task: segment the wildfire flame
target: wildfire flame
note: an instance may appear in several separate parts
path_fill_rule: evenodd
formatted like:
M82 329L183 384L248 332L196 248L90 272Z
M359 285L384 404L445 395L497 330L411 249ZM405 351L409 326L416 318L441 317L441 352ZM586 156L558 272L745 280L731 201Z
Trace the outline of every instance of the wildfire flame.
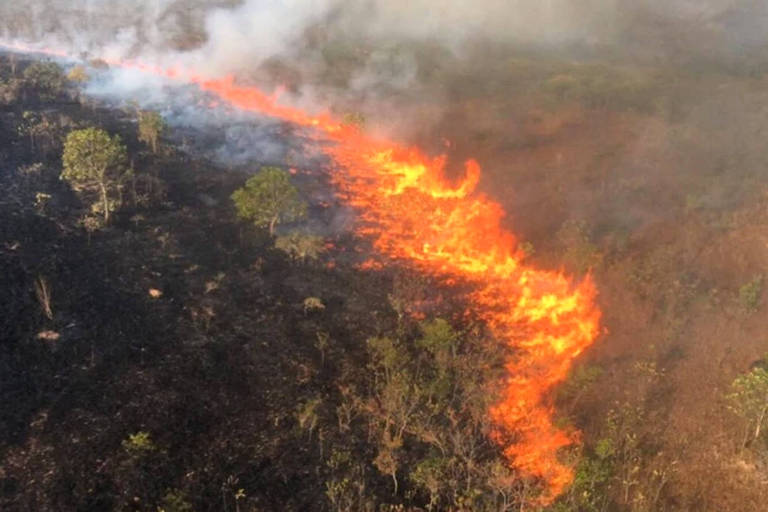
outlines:
M514 466L529 476L541 479L547 485L540 501L549 503L572 482L573 470L558 461L557 450L576 442L576 433L557 429L553 423L553 409L549 396L553 387L565 379L574 359L593 343L599 332L600 313L594 303L595 289L590 276L578 285L561 273L535 269L525 265L513 234L501 226L505 212L498 203L475 191L482 170L475 160L467 160L465 176L459 183L451 184L445 177L446 157L429 158L416 148L405 148L392 141L376 139L327 115L312 116L302 111L276 104L256 88L237 86L231 79L200 81L200 86L238 108L269 114L301 125L315 127L336 144L325 147L325 151L345 172L334 173L332 178L347 202L358 209L362 220L357 232L372 239L377 250L388 257L409 262L422 271L439 276L460 276L476 285L470 301L495 334L509 345L508 375L500 401L489 410L495 426L492 436L503 446L505 455Z
M303 126L312 127L333 144L323 144L323 149L344 170L331 176L343 199L360 211L359 233L371 238L377 251L390 258L404 261L427 273L445 278L459 277L475 286L469 298L477 312L498 338L508 345L507 377L499 401L488 411L494 425L491 436L497 441L511 464L527 476L541 480L545 487L540 502L549 503L573 481L573 469L558 460L557 451L577 441L577 433L564 431L553 424L552 388L565 379L574 359L593 343L599 332L600 311L594 303L596 291L589 276L576 285L564 273L535 269L525 264L514 235L502 226L505 213L499 204L475 190L482 172L477 161L467 160L465 176L456 184L445 178L446 157L430 158L417 149L404 147L392 141L375 138L326 114L315 115L277 102L277 95L268 95L256 88L238 85L231 77L210 80L176 69L162 69L135 62L114 62L110 63L193 83L235 108L269 115Z
M573 469L559 462L556 451L575 442L576 435L553 426L553 409L548 398L553 386L565 379L574 359L595 340L598 334L600 313L594 304L595 288L589 276L576 287L563 273L538 270L524 265L513 234L501 226L504 212L500 205L474 190L481 176L481 168L475 160L467 160L465 177L454 185L445 178L445 156L431 159L415 148L405 148L391 141L376 139L327 115L312 116L302 111L275 104L270 97L254 88L237 86L231 79L200 81L200 86L238 108L269 114L301 125L315 127L334 143L324 149L345 171L333 174L333 179L347 202L359 210L362 219L358 232L373 239L375 248L388 257L409 262L422 271L439 276L460 276L476 285L469 299L497 337L506 341L510 348L507 369L509 373L500 402L491 407L490 414L496 426L492 435L503 446L505 454L512 464L529 476L541 479L547 486L541 501L549 502L561 493L573 479Z

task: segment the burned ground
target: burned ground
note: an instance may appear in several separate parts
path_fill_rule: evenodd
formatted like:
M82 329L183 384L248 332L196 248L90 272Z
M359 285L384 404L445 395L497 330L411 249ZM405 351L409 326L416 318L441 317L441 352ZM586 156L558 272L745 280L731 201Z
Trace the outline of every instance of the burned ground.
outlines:
M392 322L381 279L347 270L327 270L320 264L294 264L257 232L236 222L228 197L243 181L242 173L226 171L174 152L154 158L144 154L134 164L157 174L168 188L165 200L149 209L125 209L110 228L88 236L76 223L83 205L58 177L60 164L54 156L35 175L17 171L40 158L15 132L22 111L20 107L3 112L2 235L2 403L2 451L0 504L4 510L61 510L152 509L170 489L194 486L197 501L219 511L240 487L250 489L247 503L265 509L306 508L322 499L322 487L311 484L318 457L316 447L296 431L295 409L309 392L333 395L335 366L321 364L321 355L313 343L319 330L328 334L328 352L344 359L362 356L354 347ZM25 105L23 109L45 108L84 123L96 123L122 135L138 155L134 125L116 112L69 107ZM131 433L149 431L158 450L137 467L120 445ZM33 283L44 278L51 288L53 319L39 313ZM317 295L326 306L322 312L304 313L302 300ZM42 211L35 207L35 194L44 191L56 198ZM203 192L216 202L205 205L199 197ZM163 296L153 300L149 289L161 290ZM56 332L55 340L39 336L46 331ZM230 479L233 492L221 488Z

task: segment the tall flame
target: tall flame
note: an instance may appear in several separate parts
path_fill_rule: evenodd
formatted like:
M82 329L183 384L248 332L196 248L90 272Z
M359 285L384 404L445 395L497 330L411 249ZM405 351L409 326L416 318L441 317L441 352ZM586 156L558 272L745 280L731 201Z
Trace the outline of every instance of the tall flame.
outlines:
M421 271L444 278L459 277L475 285L468 299L496 337L508 344L507 376L498 402L488 411L494 426L490 436L499 443L510 463L528 477L537 478L546 486L540 502L549 503L573 481L573 470L558 460L557 451L576 442L577 433L561 430L553 424L552 388L565 379L574 359L593 343L599 332L600 313L594 302L596 292L590 276L577 285L562 273L536 269L525 264L514 235L502 226L505 213L500 205L475 189L482 171L477 161L467 160L464 179L454 184L444 177L445 157L429 158L419 150L368 135L353 126L346 125L327 114L313 115L299 109L279 104L276 97L265 94L257 88L237 85L232 78L204 79L187 72L157 68L134 62L111 62L115 64L194 83L235 108L262 113L315 129L330 143L321 147L345 171L332 174L341 197L360 212L359 233L371 238L376 249L384 256L409 263Z

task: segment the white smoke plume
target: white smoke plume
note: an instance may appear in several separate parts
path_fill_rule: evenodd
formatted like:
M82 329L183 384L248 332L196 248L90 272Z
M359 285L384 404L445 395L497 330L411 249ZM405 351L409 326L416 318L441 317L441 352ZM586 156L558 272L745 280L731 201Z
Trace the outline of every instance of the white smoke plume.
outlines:
M578 0L375 0L30 0L23 2L7 1L0 4L0 32L6 40L14 39L115 58L143 56L162 62L182 61L213 73L228 73L256 66L271 57L303 54L312 30L324 37L340 37L388 43L404 40L431 40L458 49L468 40L481 39L525 45L608 48L630 54L669 58L688 54L724 57L739 55L768 45L768 4L755 0Z

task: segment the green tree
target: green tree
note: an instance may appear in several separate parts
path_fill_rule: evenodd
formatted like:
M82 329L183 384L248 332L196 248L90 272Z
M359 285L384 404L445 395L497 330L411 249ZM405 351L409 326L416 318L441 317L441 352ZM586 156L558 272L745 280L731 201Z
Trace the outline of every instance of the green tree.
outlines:
M103 210L104 222L108 224L110 210L109 191L123 167L127 158L126 149L118 136L111 136L103 130L95 128L87 128L70 132L66 138L63 155L63 165L64 169L61 177L74 185L86 187L95 187L99 191Z
M256 226L269 229L270 235L274 235L275 229L279 222L289 222L299 220L306 216L307 205L299 197L298 190L291 184L289 173L278 167L263 167L260 172L247 180L244 187L236 190L232 195L239 216L244 219L252 221Z
M34 151L38 149L44 153L48 152L60 144L60 140L59 129L56 123L44 113L41 114L33 111L24 111L22 115L22 120L18 127L19 134L28 137L30 142L30 149Z
M546 512L601 512L605 510L610 498L610 485L614 477L613 458L615 454L615 449L612 439L606 438L599 440L593 453L584 453L579 455L575 466L574 479L570 487L556 502L546 509Z
M59 65L53 62L35 62L25 69L23 75L25 80L28 85L35 93L41 101L52 101L58 98L62 91L66 83L66 79L62 69Z
M733 411L747 421L743 445L760 437L763 427L768 419L768 370L759 366L747 374L736 378L732 384L732 392L728 396Z
M325 250L325 242L322 237L306 234L296 231L292 231L284 236L280 236L276 238L275 246L287 254L293 259L297 261L305 262L309 260L316 260Z
M754 313L759 309L761 297L763 289L763 275L758 274L749 282L739 288L739 300L745 312L750 313Z
M17 102L21 96L22 86L22 81L18 79L12 78L7 80L0 79L0 104L9 105Z
M148 432L144 431L140 431L129 435L127 439L123 440L122 445L125 450L132 455L139 455L155 451L157 448Z
M344 124L356 127L360 129L364 128L366 122L366 118L364 114L358 111L345 113L342 119Z
M67 79L71 82L75 84L81 84L86 82L89 80L89 76L86 70L81 64L72 68L67 75Z
M187 500L185 493L177 489L169 489L166 493L157 509L157 512L193 512L193 507Z
M163 118L159 113L152 111L140 111L138 117L138 139L152 148L153 153L157 153L159 139L165 129L165 124Z
M395 495L406 485L410 486L405 492L417 492L428 510L468 510L487 511L512 510L519 485L511 470L499 461L498 446L488 438L488 408L495 398L488 386L488 379L494 380L491 373L478 372L477 368L495 365L496 354L485 353L482 340L460 335L444 319L421 322L418 335L411 339L382 337L369 339L367 343L369 362L366 369L370 379L370 396L360 400L360 414L368 423L366 431L375 442L376 454L371 462L380 473L391 478Z
M583 274L592 268L599 266L602 260L602 256L599 251L598 247L592 242L588 226L584 222L568 220L561 227L556 235L564 249L563 257L569 267L579 274Z

